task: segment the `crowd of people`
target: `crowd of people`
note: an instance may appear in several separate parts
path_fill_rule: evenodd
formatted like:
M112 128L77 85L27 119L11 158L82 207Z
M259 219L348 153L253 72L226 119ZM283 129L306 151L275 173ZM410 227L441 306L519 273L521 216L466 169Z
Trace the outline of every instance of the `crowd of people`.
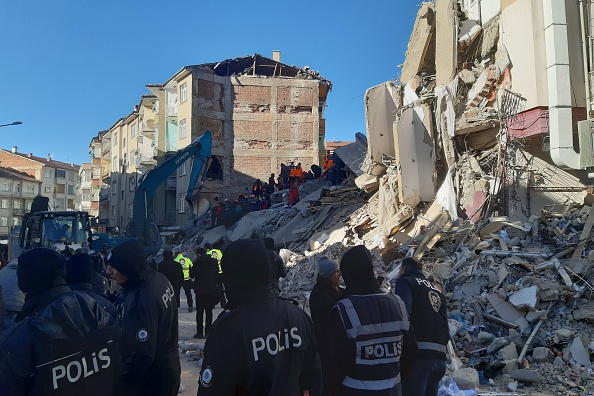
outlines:
M274 248L274 240L249 240L233 241L222 251L208 244L196 246L191 260L180 250L165 250L156 270L148 264L141 242L130 240L106 252L104 268L101 254L77 254L67 258L59 252L45 248L30 249L19 257L16 272L19 287L25 294L25 303L0 337L0 384L4 395L175 395L179 390L181 369L178 350L178 312L181 289L185 292L189 312L196 308L196 338L207 338L197 395L437 395L439 381L445 373L448 329L444 294L423 275L421 262L405 257L392 294L380 290L382 279L375 278L371 254L365 246L355 246L344 253L339 262L326 257L318 259L318 277L309 299L311 317L293 301L282 298L278 279L287 276L284 263ZM107 293L103 273L120 287L116 292ZM213 309L218 303L225 309L213 323Z
M346 175L343 161L333 153L328 152L324 162L323 168L316 164L311 165L309 171L305 171L300 163L291 162L287 165L281 162L281 169L277 176L273 172L266 183L257 178L250 190L246 187L246 191L250 191L249 195L239 194L237 200L226 200L218 203L211 209L211 223L212 227L224 225L228 228L247 213L267 209L272 205L271 195L277 191L288 190L288 204L292 206L298 203L300 199L298 185L310 180L325 179L332 185L340 184L344 179Z

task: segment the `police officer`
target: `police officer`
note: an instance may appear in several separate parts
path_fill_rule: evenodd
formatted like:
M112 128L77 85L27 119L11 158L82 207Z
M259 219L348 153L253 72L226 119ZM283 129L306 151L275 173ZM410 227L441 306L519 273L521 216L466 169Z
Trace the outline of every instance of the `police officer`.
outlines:
M117 316L115 307L107 297L98 293L93 290L92 282L94 270L94 264L90 254L76 254L68 258L65 265L66 273L66 280L71 290L77 290L88 295L95 300L107 311L115 318Z
M273 291L276 296L279 296L281 291L280 289L279 278L285 278L287 274L282 258L274 250L274 240L271 238L265 238L264 243L268 251L271 267L271 283Z
M299 307L274 295L270 285L270 264L267 249L261 240L238 240L227 246L222 262L223 274L229 300L225 310L214 323L206 343L198 394L202 396L217 395L266 395L301 396L306 389L311 396L320 396L322 383L320 367L311 320Z
M117 350L117 328L115 318L101 307L97 302L86 294L73 291L66 285L64 264L67 259L58 252L47 248L36 248L25 252L19 257L17 274L19 288L26 293L25 303L18 318L19 322L3 334L0 340L0 381L2 394L18 396L23 395L111 395L114 376L119 366L119 354Z
M346 285L345 298L339 301L330 313L331 351L333 360L330 386L332 395L350 396L354 395L401 396L400 369L400 362L403 351L403 338L409 331L410 324L404 304L400 298L390 294L382 293L374 276L371 254L365 246L360 245L350 249L341 257L340 268Z
M125 297L118 308L122 329L120 341L123 364L121 372L117 380L114 395L146 395L173 396L177 394L180 382L180 374L181 370L178 352L178 321L177 302L173 288L165 276L149 268L142 244L136 240L129 240L113 248L107 260L107 274L124 289Z
M181 251L177 251L176 256L174 260L180 264L182 268L184 279L182 285L186 296L188 307L188 311L191 312L193 311L193 297L192 293L193 287L193 282L190 276L190 269L193 265L191 260L183 255Z
M183 284L184 278L184 274L181 265L173 259L173 252L169 249L165 249L162 254L163 260L159 263L158 267L158 271L167 277L174 289L178 308L180 305L180 292Z
M446 309L446 299L442 292L426 279L422 271L422 264L411 256L404 259L401 265L401 274L395 285L395 292L404 302L416 335L418 351L418 357L414 363L409 374L403 377L403 395L422 395L433 396L437 395L440 380L444 376L446 368L446 347L449 337L449 333Z
M206 254L217 260L219 270L217 277L217 285L219 293L219 300L221 308L224 308L226 304L225 288L223 278L223 273L221 265L222 255L221 250L213 248L212 244L206 243L203 248L206 249Z

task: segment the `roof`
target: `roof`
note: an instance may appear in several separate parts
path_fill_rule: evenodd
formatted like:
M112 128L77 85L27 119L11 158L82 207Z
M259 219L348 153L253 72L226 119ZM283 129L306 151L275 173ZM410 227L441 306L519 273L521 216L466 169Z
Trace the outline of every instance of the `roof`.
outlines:
M13 153L9 150L1 149L10 154L17 155L27 159L35 161L41 163L46 166L68 170L78 171L79 165L57 161L32 155L20 153Z
M285 64L266 57L259 54L254 54L226 60L219 62L185 66L171 77L163 86L167 85L170 81L174 79L186 70L194 68L207 68L211 70L218 76L229 77L234 75L251 74L260 76L277 77L284 77L300 79L311 79L320 81L321 84L326 85L331 89L332 85L330 81L322 77L317 71L311 70L308 67L302 68ZM158 86L151 84L146 86Z
M9 179L29 181L32 182L40 183L42 182L29 175L23 172L18 171L14 169L5 167L0 167L0 178L5 178Z
M354 143L355 142L351 142L337 141L339 142L333 141L326 141L325 144L325 149L331 151L335 150L336 148L343 147L350 144Z

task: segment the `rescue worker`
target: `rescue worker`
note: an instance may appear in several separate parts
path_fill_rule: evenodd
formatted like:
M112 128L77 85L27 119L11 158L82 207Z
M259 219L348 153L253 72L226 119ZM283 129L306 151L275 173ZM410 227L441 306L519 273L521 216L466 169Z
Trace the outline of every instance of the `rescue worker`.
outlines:
M374 274L371 254L365 246L359 245L346 251L340 261L340 268L346 287L344 299L340 300L332 310L330 316L332 367L330 383L331 395L349 396L354 395L401 396L400 369L400 361L405 343L403 339L409 331L410 324L405 306L399 297L381 292Z
M324 161L323 170L326 171L334 164L334 161L332 156L330 153L328 150L327 155Z
M289 188L289 179L290 171L291 171L290 167L286 165L283 163L281 163L281 173L282 183L283 184L279 185L279 190Z
M276 174L272 173L268 181L269 190L269 194L270 194L275 191L276 184L276 180L275 175Z
M204 248L200 247L196 249L196 259L190 271L190 275L194 280L194 287L196 294L196 316L197 332L193 337L199 339L206 338L210 332L213 316L213 308L219 301L217 286L218 264L217 260L208 255Z
M321 361L324 384L323 395L329 395L330 374L330 370L332 362L330 344L331 344L330 329L330 313L335 304L341 299L342 291L339 286L340 276L340 271L338 262L322 255L317 261L318 267L318 274L316 283L309 298L310 311L314 327L319 356Z
M224 283L222 267L221 266L222 254L221 250L213 248L212 244L208 243L204 245L207 255L208 255L217 260L218 268L217 282L217 286L219 294L219 301L221 308L225 307L227 300L226 300Z
M67 259L65 266L67 283L71 290L77 290L89 296L99 303L99 305L112 315L114 318L117 316L115 307L107 297L98 293L93 290L92 282L94 270L94 264L90 254L76 254Z
M115 373L119 368L120 361L117 345L118 332L115 318L105 310L90 295L73 291L67 286L65 278L65 256L50 248L36 248L24 252L18 259L18 286L26 294L25 303L19 317L19 322L0 336L0 381L2 394L14 396L37 395L111 395Z
M114 396L144 395L175 396L178 392L181 370L178 351L178 315L173 287L165 276L149 268L142 244L137 240L129 240L113 248L107 262L107 272L124 290L125 296L118 309L122 330L120 341L120 349L123 360L122 369L116 381Z
M193 282L190 276L190 269L192 266L192 261L188 258L184 256L181 251L176 251L175 258L174 260L180 264L183 272L184 279L182 284L185 294L187 300L188 308L188 312L193 312L193 297L192 293L193 287Z
M180 296L182 285L184 281L184 275L183 270L180 264L173 259L173 252L169 249L165 249L162 254L163 260L159 263L158 267L158 271L164 275L168 279L172 286L174 290L177 302L177 307L180 307Z
M227 245L222 261L223 273L229 301L224 312L217 319L206 342L198 395L202 396L217 395L240 395L245 396L268 395L301 396L307 389L310 396L320 396L322 383L320 366L311 320L298 306L274 296L270 284L270 263L265 244L260 240L240 240Z
M322 173L322 169L319 165L315 164L312 164L310 168L313 173L314 177L314 179L316 179L320 178Z
M402 378L403 395L417 395L436 396L438 392L440 379L444 376L446 368L446 361L447 343L449 339L449 331L446 308L446 298L440 290L427 280L422 271L422 264L411 256L404 259L401 265L401 273L396 282L394 291L403 300L412 323L417 341L418 355L409 373ZM432 326L427 326L428 322Z
M274 250L274 239L270 238L265 238L264 243L268 251L271 267L271 283L272 289L275 295L279 296L281 291L279 284L279 278L283 278L287 275L283 260Z
M299 192L297 188L297 184L293 183L289 191L288 200L289 205L293 206L299 202L300 201Z
M259 198L261 195L263 190L263 186L261 180L259 179L257 179L253 185L251 194L257 198Z

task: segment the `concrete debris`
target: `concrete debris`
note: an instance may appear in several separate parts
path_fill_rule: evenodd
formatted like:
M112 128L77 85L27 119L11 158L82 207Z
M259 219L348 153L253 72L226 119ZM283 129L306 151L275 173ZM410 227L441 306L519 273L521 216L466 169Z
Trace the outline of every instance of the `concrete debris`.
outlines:
M520 369L511 374L511 378L520 382L535 383L540 383L546 380L538 371L527 369Z

